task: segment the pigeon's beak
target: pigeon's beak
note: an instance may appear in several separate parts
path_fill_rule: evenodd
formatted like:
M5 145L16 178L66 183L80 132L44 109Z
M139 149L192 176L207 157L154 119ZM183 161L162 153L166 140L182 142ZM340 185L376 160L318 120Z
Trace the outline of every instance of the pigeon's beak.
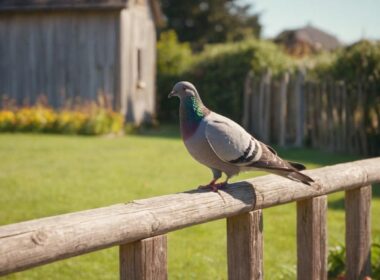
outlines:
M174 96L175 96L176 92L174 90L169 93L168 98L170 98Z

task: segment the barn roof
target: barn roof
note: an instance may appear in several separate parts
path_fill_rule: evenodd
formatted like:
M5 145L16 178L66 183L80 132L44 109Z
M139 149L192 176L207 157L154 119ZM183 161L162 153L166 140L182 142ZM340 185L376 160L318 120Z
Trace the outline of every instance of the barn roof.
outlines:
M336 37L310 25L308 25L302 28L290 30L286 30L280 33L274 40L278 42L282 42L286 43L287 38L292 38L293 40L306 42L312 45L317 45L321 46L324 50L332 50L337 48L342 45Z
M101 8L120 9L125 7L128 0L2 0L0 3L0 11L8 11L31 10L38 10L61 9L72 9Z
M4 12L11 11L15 12L18 11L30 11L53 10L66 10L79 9L83 10L90 9L101 9L116 10L126 8L130 0L0 0L0 12ZM153 18L157 27L161 27L163 24L163 16L160 5L158 0L147 0L152 10Z

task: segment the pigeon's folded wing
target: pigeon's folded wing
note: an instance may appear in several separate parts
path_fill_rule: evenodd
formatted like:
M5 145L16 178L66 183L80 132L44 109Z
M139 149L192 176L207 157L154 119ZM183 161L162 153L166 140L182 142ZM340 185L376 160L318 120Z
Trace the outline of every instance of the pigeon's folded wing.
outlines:
M248 165L258 160L261 156L261 148L258 142L240 126L234 122L220 115L214 113L208 120L205 131L206 138L211 148L219 158L225 162L243 166Z

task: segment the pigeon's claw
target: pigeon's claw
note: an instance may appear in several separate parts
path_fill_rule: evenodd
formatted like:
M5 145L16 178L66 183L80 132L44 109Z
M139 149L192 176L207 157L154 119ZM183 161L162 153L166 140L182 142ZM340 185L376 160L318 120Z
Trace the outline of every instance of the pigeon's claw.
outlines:
M226 186L228 184L225 182L221 182L223 183L218 183L211 185L210 186L213 192L218 192L218 190Z
M226 186L227 185L227 181L222 182L217 184L215 179L213 180L207 185L202 185L197 188L200 189L205 189L212 188L210 189L214 192L218 192L218 190Z
M218 179L213 179L209 184L205 185L201 185L197 188L200 189L204 189L208 188L212 185L214 185L217 180Z

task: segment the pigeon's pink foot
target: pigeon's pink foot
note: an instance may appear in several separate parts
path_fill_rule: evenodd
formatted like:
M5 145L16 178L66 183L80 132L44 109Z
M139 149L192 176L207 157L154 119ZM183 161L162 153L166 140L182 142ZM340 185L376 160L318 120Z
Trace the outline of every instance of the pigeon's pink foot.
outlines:
M198 187L198 189L202 189L211 188L212 191L215 192L219 192L217 191L227 185L227 182L226 181L221 183L216 183L215 184L216 180L212 180L208 185L202 185Z
M217 179L213 179L209 184L205 185L201 185L197 188L200 189L204 189L208 188L212 185L215 184L216 180L217 182Z
M215 183L211 185L210 184L210 188L211 188L213 192L218 192L218 190L226 186L227 184L227 182L223 182L219 183Z

